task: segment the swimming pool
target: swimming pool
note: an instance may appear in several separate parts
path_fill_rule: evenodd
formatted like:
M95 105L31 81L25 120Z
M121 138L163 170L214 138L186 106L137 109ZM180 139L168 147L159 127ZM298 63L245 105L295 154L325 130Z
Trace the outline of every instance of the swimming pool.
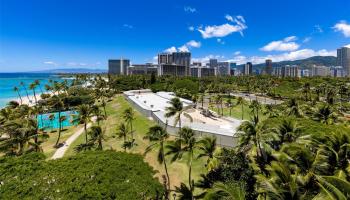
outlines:
M58 129L59 127L59 113L57 112L53 113L49 113L40 115L37 116L38 124L39 129L51 130L52 129ZM62 128L67 127L74 126L72 125L77 125L77 123L72 123L73 119L77 116L78 112L74 111L64 111L66 112L61 112L61 117L64 116L67 118L62 122L61 126ZM49 119L52 114L53 118Z

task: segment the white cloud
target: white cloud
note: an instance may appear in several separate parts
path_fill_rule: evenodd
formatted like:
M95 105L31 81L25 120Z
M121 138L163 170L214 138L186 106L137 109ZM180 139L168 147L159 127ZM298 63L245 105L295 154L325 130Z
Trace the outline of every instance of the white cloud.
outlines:
M177 48L174 46L171 47L165 50L164 51L164 52L169 53L178 52L176 51L183 52L189 52L191 48L200 48L201 46L201 42L198 42L194 40L192 40L183 45Z
M350 48L350 44L346 45L343 47L347 47Z
M287 42L296 41L298 38L295 36L290 36L288 37L287 37L282 41Z
M222 59L225 57L221 55L207 55L207 56L199 58L192 58L192 61L195 62L208 63L210 59Z
M189 26L188 29L190 31L194 31L196 29L192 26Z
M299 46L296 42L292 42L298 39L297 38L296 36L289 36L291 37L287 37L282 40L277 41L273 41L261 48L259 49L262 51L294 51L298 49L299 47Z
M123 27L130 29L134 28L133 27L132 25L128 24L123 24Z
M177 51L176 47L173 46L165 50L164 51L164 52L169 53L177 52Z
M189 52L189 48L185 45L184 45L178 48L179 53L180 52Z
M235 51L237 52L234 52L235 57L236 56L241 54L241 52L239 51Z
M334 25L333 29L335 29L335 31L340 32L342 32L345 37L350 37L350 24L349 24L345 21L342 21L338 22L338 23Z
M315 56L336 56L336 52L335 50L329 51L324 49L316 51L311 49L303 49L299 50L286 53L280 54L271 55L263 56L254 56L248 57L241 55L234 56L234 58L228 61L235 62L238 64L243 64L247 62L251 62L254 64L264 63L266 59L271 59L275 62L286 61L290 61L303 59Z
M198 42L194 40L192 40L188 42L185 44L189 47L192 47L197 48L201 47L201 42Z
M305 37L307 38L304 38L303 43L307 43L313 38L309 37Z
M197 12L196 8L194 8L189 6L185 6L184 9L184 11L189 13L193 13Z
M315 32L322 33L323 33L323 30L321 26L319 25L315 25L314 28L315 28Z
M225 17L228 21L233 22L234 22L234 18L230 15L227 14Z
M239 32L242 36L243 34L243 29L244 31L247 27L244 19L242 16L238 16L232 20L235 22L235 25L230 24L228 23L220 25L207 26L203 29L204 28L200 27L197 29L201 34L204 39L216 37L225 37L235 32Z
M45 61L44 64L48 65L52 65L57 66L58 64L56 62L52 61Z

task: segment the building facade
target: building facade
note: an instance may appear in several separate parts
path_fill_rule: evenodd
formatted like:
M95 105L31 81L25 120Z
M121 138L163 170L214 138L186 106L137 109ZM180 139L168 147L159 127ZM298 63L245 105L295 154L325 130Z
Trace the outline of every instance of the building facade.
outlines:
M271 59L267 59L265 62L265 71L264 69L265 73L265 74L272 75L273 69L272 64L272 60Z
M147 64L135 64L129 67L128 70L128 74L131 75L140 75L151 74L153 73L157 75L158 73L158 65L150 63L145 63Z
M247 62L244 66L244 70L242 71L244 71L244 75L252 75L253 71L253 66L251 62Z
M126 59L112 59L108 60L108 72L109 74L124 75L128 75L128 68L130 65L130 60Z
M217 65L217 74L220 76L229 76L231 75L230 64L229 62L218 62Z
M186 66L181 65L169 64L162 64L158 66L158 75L161 76L165 75L176 76L180 77L187 76L186 71Z
M342 48L337 49L337 65L342 67L347 76L350 76L350 48L346 47L342 47Z

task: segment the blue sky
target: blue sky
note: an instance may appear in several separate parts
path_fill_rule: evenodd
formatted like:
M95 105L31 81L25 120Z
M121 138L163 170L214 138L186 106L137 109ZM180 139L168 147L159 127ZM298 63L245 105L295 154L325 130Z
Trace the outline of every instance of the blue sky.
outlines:
M21 71L28 71L57 68L107 68L107 59L123 57L131 59L132 63L153 62L157 53L165 51L191 51L194 60L204 62L209 58L215 57L221 60L227 60L241 63L249 61L257 64L267 58L271 58L275 61L300 59L316 55L335 55L336 48L350 44L350 0L344 0L249 0L168 0L156 1L130 0L126 1L104 0L0 0L0 72Z

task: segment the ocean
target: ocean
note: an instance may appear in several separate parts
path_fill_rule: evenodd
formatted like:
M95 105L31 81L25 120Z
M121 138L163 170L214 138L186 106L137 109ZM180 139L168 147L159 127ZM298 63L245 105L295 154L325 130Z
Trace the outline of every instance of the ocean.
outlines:
M33 95L33 91L29 89L29 85L35 81L35 80L39 80L40 82L40 86L45 93L45 84L48 84L50 79L55 81L59 81L63 80L59 76L55 74L39 73L0 73L0 108L3 108L9 101L19 99L18 95L16 91L14 91L14 87L17 86L21 95L23 99L27 98L27 95L24 87L20 85L20 81L21 83L22 81L27 89L29 97ZM36 88L36 92L39 96L41 92L39 87Z

